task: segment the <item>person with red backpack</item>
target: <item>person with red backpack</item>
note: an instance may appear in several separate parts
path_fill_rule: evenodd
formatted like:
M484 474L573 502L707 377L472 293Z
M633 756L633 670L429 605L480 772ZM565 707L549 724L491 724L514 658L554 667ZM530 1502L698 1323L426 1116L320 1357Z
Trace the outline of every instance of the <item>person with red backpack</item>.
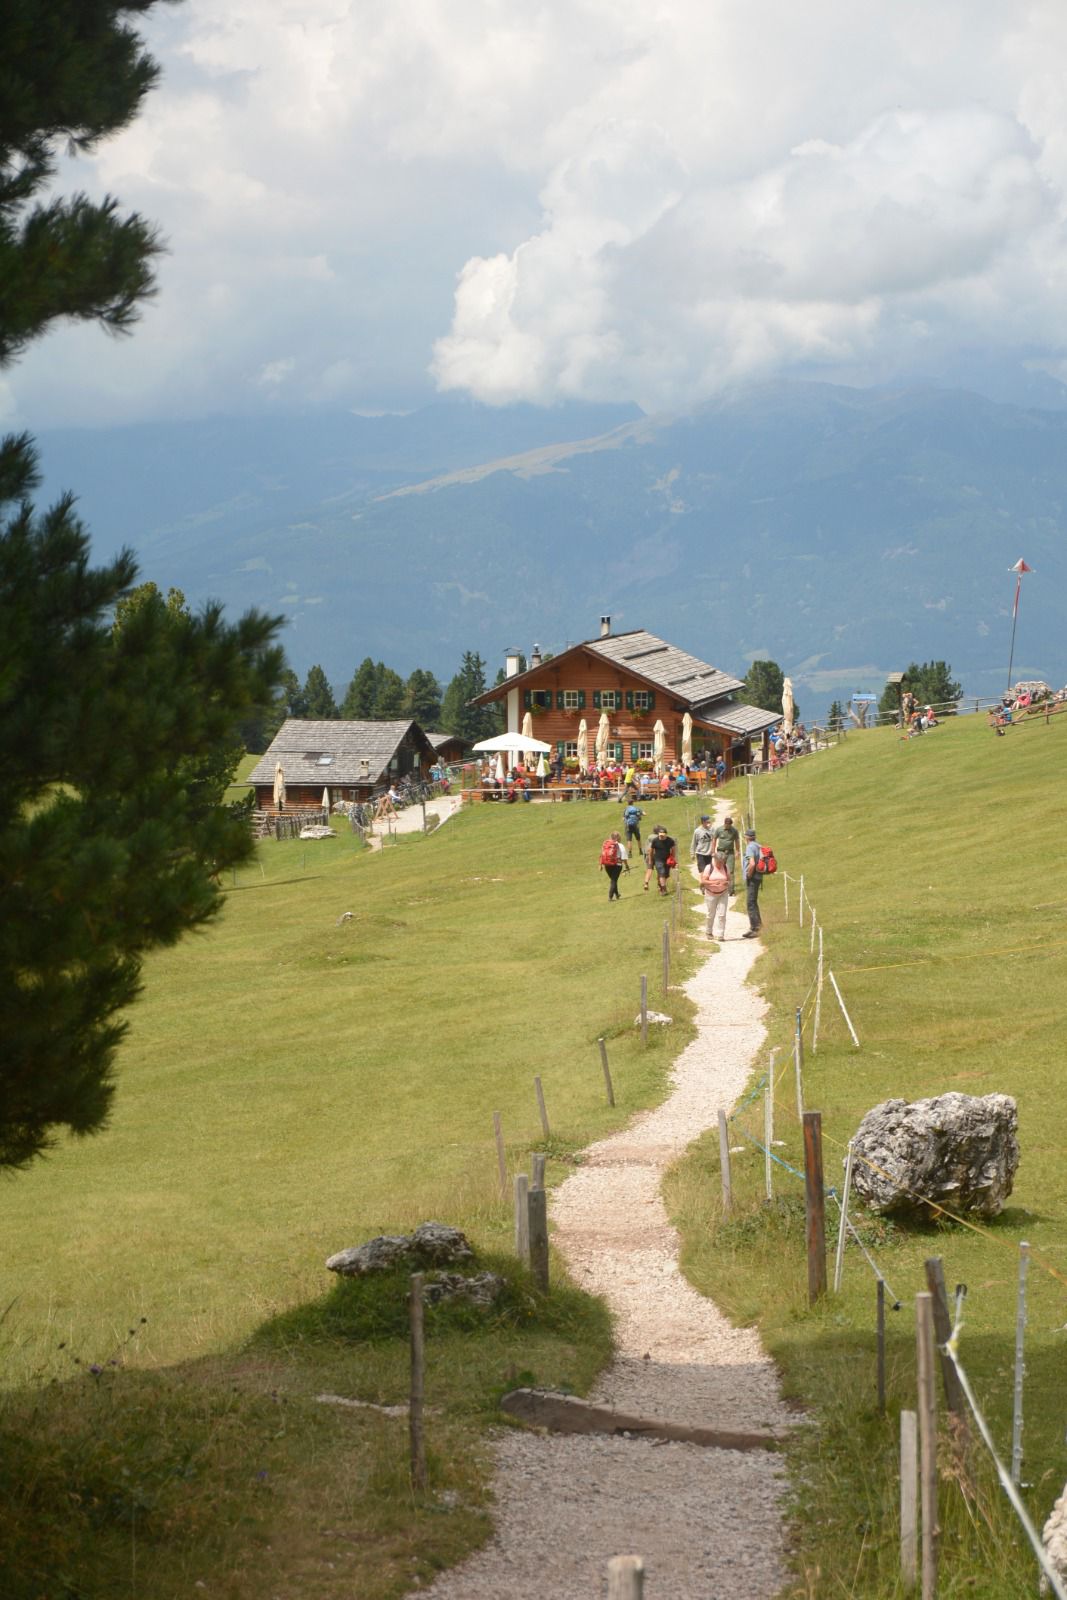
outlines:
M765 874L759 870L762 852L756 840L755 829L746 829L746 844L743 861L743 869L746 891L746 906L750 927L741 937L746 938L757 938L762 928L762 919L759 906L759 893Z
M602 844L599 863L600 869L605 871L609 878L609 901L621 899L618 889L619 878L624 868L629 871L626 849L621 842L619 832L613 832Z

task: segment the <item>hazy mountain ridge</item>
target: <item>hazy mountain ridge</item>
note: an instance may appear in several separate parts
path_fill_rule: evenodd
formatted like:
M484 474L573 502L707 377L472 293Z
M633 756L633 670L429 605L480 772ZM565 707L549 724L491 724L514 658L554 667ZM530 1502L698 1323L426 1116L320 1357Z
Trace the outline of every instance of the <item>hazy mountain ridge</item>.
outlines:
M74 487L101 555L125 541L137 548L146 577L181 586L194 601L213 593L238 610L254 603L290 616L286 647L300 670L318 659L339 683L368 652L406 671L418 663L450 675L463 648L478 648L494 668L507 645L557 647L592 633L602 611L620 628L644 625L740 675L753 655L772 654L821 705L831 690L878 686L880 676L913 658L945 657L974 693L1000 688L1006 666L1012 563L1023 554L1037 572L1027 583L1017 668L1061 681L1067 674L1060 645L1067 473L1067 414L1011 407L953 391L878 392L794 384L745 388L685 416L644 418L633 408L491 409L443 404L402 418L307 417L264 424L227 421L43 436L49 488Z

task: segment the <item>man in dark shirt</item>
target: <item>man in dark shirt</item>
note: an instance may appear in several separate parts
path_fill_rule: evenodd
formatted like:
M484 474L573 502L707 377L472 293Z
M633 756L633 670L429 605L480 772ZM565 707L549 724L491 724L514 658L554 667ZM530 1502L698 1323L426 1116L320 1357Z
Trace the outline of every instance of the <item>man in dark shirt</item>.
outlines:
M722 825L714 830L712 838L712 845L715 853L722 855L730 878L730 894L735 893L735 859L740 850L740 836L730 816L726 816Z
M654 868L657 878L658 888L661 895L666 894L671 869L667 860L674 855L676 841L668 835L663 825L658 825L651 837L649 849L649 865Z

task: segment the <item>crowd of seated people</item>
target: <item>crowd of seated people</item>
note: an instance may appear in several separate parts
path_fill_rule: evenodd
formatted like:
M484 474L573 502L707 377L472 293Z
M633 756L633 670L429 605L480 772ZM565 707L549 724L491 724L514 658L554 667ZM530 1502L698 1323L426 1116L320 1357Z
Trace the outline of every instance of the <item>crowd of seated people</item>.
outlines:
M601 763L595 760L582 771L574 759L555 754L548 765L546 782L556 789L574 787L590 797L606 799L610 796L649 799L679 795L696 789L715 786L726 781L726 764L721 754L717 759L702 757L689 764L676 761L667 763L662 772L657 772L652 764L646 761L625 763L610 759ZM530 799L534 791L543 787L534 765L520 761L505 769L502 778L495 760L485 760L480 765L477 782L486 797L511 802Z
M803 723L799 722L787 732L784 722L770 731L768 743L768 765L771 771L776 770L790 760L809 753L813 747L811 737Z

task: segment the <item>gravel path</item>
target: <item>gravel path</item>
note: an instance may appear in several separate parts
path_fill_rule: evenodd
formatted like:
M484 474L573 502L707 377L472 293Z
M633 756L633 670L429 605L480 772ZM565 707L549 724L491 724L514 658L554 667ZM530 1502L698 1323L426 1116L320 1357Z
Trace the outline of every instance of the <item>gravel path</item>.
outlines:
M753 1331L736 1329L680 1275L676 1237L659 1194L662 1171L740 1095L764 1038L762 999L744 983L760 944L740 939L748 919L731 910L725 943L685 986L698 1008L698 1036L676 1061L670 1098L619 1133L588 1148L585 1163L553 1194L553 1242L578 1285L607 1299L616 1319L617 1356L589 1397L627 1411L700 1425L784 1429L790 1420L778 1393L775 1373ZM437 1600L586 1600L604 1593L606 1561L614 1554L640 1553L646 1565L645 1600L770 1600L782 1584L781 1463L768 1452L737 1453L689 1445L600 1436L560 1436L510 1430L496 1443L496 1532L487 1547L426 1590Z

